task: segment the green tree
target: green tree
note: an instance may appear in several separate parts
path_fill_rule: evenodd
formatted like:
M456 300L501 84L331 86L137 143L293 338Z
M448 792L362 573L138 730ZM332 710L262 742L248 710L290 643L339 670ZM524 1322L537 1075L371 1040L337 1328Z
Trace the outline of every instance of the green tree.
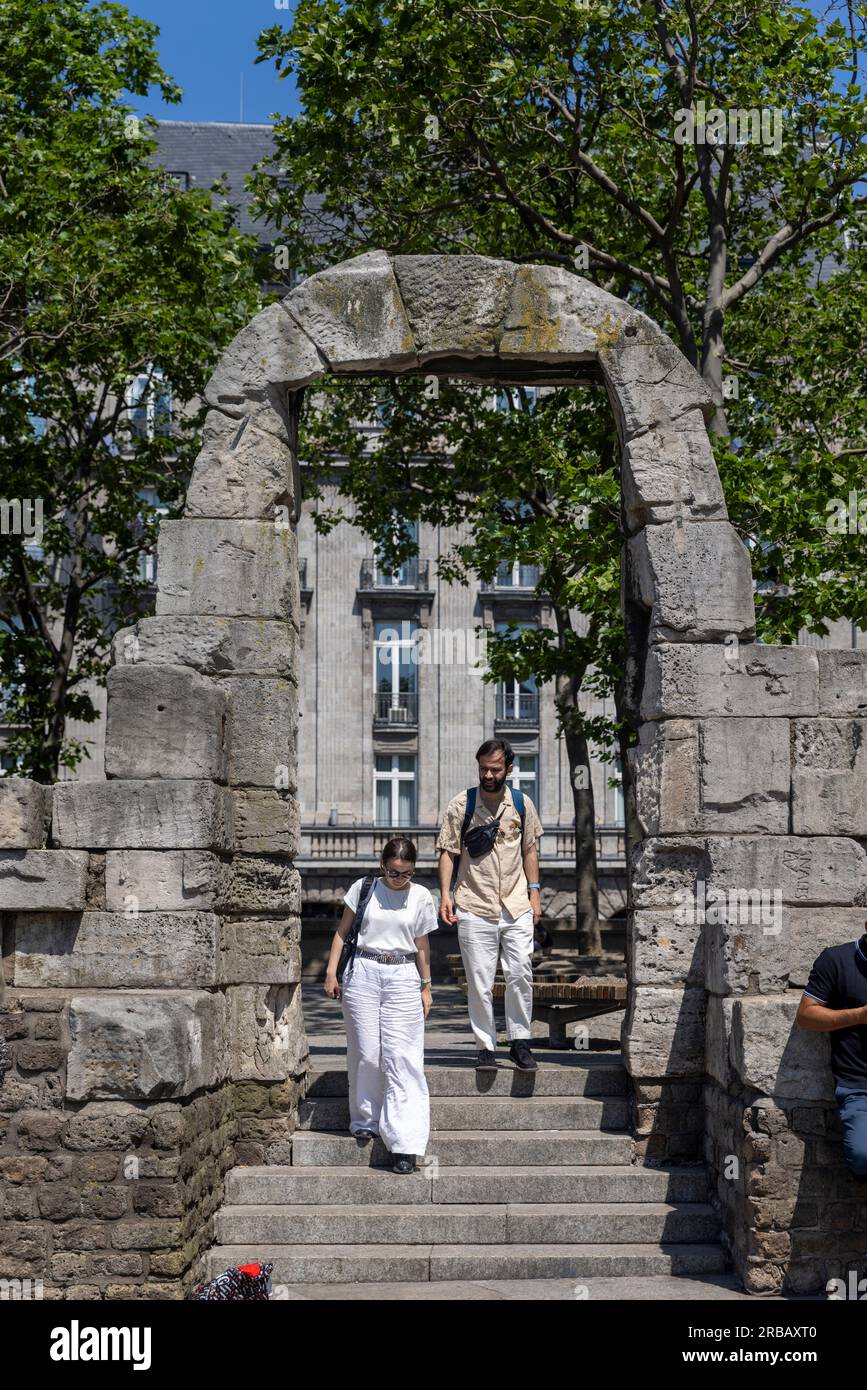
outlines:
M576 923L580 950L591 955L600 951L593 787L589 777L590 743L608 760L612 741L625 744L627 732L622 723L580 709L579 695L609 695L623 640L619 606L619 477L604 394L560 390L535 397L519 386L494 393L471 383L443 382L434 397L420 379L405 378L379 382L337 380L328 381L304 414L300 439L308 494L320 496L336 455L341 456L340 487L353 504L319 508L314 514L317 529L324 535L349 516L376 540L384 564L396 567L411 556L413 541L394 519L419 518L434 526L459 527L464 538L438 559L439 575L449 582L466 582L471 575L490 582L503 562L538 568L537 591L551 603L554 627L529 627L487 636L487 681L530 678L553 689L558 731L565 741L575 813L576 857ZM373 395L381 433L360 433L356 421L370 416Z
M263 166L253 183L262 213L272 218L297 263L309 271L378 245L394 253L473 252L571 267L654 316L701 373L717 404L712 424L734 524L751 547L763 634L789 634L821 620L855 602L852 559L838 572L815 518L820 484L852 473L855 458L845 432L823 451L818 439L832 420L861 426L862 380L839 360L815 410L815 446L797 454L798 401L812 394L807 325L820 300L829 326L846 322L842 290L813 293L811 271L840 247L841 230L855 226L867 159L867 114L859 82L865 39L864 5L847 5L820 20L804 7L732 0L699 9L691 0L576 5L565 0L537 0L508 7L448 0L364 0L347 8L332 0L301 0L290 29L272 28L260 37L260 57L296 77L303 112L277 123L275 169ZM604 633L616 633L616 594L603 586L612 558L595 556L576 531L561 536L565 556L586 553L586 589L598 578L612 607ZM615 689L625 653L614 663L602 641L585 666L575 653L577 682L593 671ZM796 321L803 333L797 361L787 350L779 326ZM741 400L730 404L723 374L743 376ZM779 394L790 399L788 422L774 421ZM847 325L863 343L863 328L849 314ZM820 455L828 465L817 477L811 466ZM319 200L317 217L306 214L312 194ZM790 437L778 448L779 428Z
M231 229L231 210L213 209L206 191L181 192L163 171L151 167L153 121L138 119L123 94L145 96L154 83L168 102L180 100L180 90L163 72L154 49L157 28L115 5L73 0L34 5L25 0L4 0L0 14L0 495L6 503L38 502L42 512L41 538L8 531L0 539L0 719L12 728L6 747L25 774L50 782L62 766L74 768L86 751L66 734L66 719L91 721L97 717L87 684L104 682L109 637L150 598L140 575L140 558L154 545L157 521L154 494L170 508L178 502L198 444L200 415L169 410L168 392L180 403L199 394L219 351L259 306L251 240ZM138 377L136 398L126 389Z

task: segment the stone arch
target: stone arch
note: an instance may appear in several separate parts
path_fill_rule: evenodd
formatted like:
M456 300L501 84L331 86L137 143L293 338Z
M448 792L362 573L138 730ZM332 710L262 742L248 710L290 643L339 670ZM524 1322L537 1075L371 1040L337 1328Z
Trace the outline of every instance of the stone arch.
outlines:
M224 1171L234 1161L284 1162L307 1061L301 1010L296 772L299 587L294 529L299 495L296 429L300 392L325 375L424 372L545 384L605 383L620 438L624 527L623 605L643 655L629 682L640 733L633 767L643 839L634 858L628 945L629 1005L621 1036L633 1085L636 1152L648 1162L708 1157L727 1242L748 1289L818 1288L836 1259L835 1237L816 1239L816 1215L798 1216L798 1154L830 1123L834 1099L823 1038L791 1031L799 984L818 949L859 934L867 895L867 655L757 645L749 557L730 523L703 421L712 404L701 379L651 319L566 270L479 257L393 257L376 250L319 273L256 316L226 349L204 393L209 411L182 518L161 525L156 613L117 637L109 680L105 783L65 783L51 790L15 777L0 780L0 907L13 922L14 1005L41 1040L45 1009L59 1018L55 1044L24 1042L29 1066L57 1067L53 1106L61 1095L79 1143L151 1152L157 1134L179 1150L181 1169L210 1175L185 1189L185 1223L166 1258L182 1271L207 1241ZM779 891L788 924L783 934L705 917L698 894ZM786 1198L786 1211L760 1209L752 1194ZM15 1120L9 1144L28 1149L27 1129ZM732 1181L723 1161L734 1155L740 1175Z

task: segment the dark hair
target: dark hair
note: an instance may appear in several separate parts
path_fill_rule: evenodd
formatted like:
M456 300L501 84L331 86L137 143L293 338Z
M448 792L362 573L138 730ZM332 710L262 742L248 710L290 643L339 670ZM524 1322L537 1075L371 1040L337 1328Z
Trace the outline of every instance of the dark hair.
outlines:
M381 852L381 860L383 864L393 859L404 859L416 864L416 848L412 840L403 836L397 836L390 839L384 846Z
M512 766L514 759L514 752L508 741L504 739L493 738L484 741L478 749L475 756L477 761L482 757L488 757L500 751L503 752L506 767Z

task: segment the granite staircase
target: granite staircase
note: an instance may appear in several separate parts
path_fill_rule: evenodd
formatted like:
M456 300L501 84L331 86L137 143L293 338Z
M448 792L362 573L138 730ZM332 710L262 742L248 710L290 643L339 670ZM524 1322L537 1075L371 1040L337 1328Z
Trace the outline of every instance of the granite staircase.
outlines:
M674 1275L705 1276L725 1269L704 1165L656 1169L636 1164L628 1124L628 1077L618 1053L610 1052L564 1053L541 1059L537 1073L520 1073L504 1058L495 1074L476 1074L471 1060L443 1053L425 1063L433 1114L428 1153L413 1176L392 1174L383 1144L348 1136L347 1072L336 1058L312 1074L288 1166L237 1167L228 1173L225 1204L217 1215L217 1242L208 1254L208 1278L232 1264L272 1260L274 1282L292 1286L447 1280L512 1280Z

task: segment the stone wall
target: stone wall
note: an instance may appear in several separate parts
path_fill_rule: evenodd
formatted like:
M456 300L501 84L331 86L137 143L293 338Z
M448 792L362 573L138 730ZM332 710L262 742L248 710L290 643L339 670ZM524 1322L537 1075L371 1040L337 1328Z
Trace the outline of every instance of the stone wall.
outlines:
M566 270L473 257L392 257L374 251L316 275L255 317L226 350L205 392L209 411L182 518L161 524L156 614L118 637L108 684L106 783L40 787L16 777L0 781L0 874L4 975L0 1161L0 1276L43 1275L49 1296L174 1297L189 1287L230 1162L285 1162L308 1060L301 1013L296 772L299 599L295 528L298 512L297 420L304 388L327 373L418 373L546 384L604 382L622 443L623 606L633 652L626 687L639 738L633 765L644 841L637 850L628 941L630 997L622 1032L640 1151L648 1162L708 1157L734 1261L750 1289L811 1285L840 1266L858 1242L854 1188L840 1168L827 1073L827 1039L793 1033L792 1018L808 964L822 946L858 934L867 829L864 656L756 646L750 558L729 521L704 422L713 405L699 376L649 318ZM779 890L785 911L776 935L694 911L698 884L734 891Z
M748 1290L759 1293L820 1291L829 1279L862 1266L867 1244L866 1185L855 1180L844 1165L826 1037L797 1029L793 1021L813 961L824 947L857 940L867 917L867 811L862 751L867 709L867 654L731 643L650 648L641 708L644 719L635 761L640 816L646 836L633 865L634 907L630 932L631 1019L624 1033L631 1070L659 1066L661 1090L648 1096L646 1078L637 1083L638 1129L647 1156L672 1159L690 1151L707 1158L734 1264ZM684 1109L673 1101L685 1093L694 1104Z

